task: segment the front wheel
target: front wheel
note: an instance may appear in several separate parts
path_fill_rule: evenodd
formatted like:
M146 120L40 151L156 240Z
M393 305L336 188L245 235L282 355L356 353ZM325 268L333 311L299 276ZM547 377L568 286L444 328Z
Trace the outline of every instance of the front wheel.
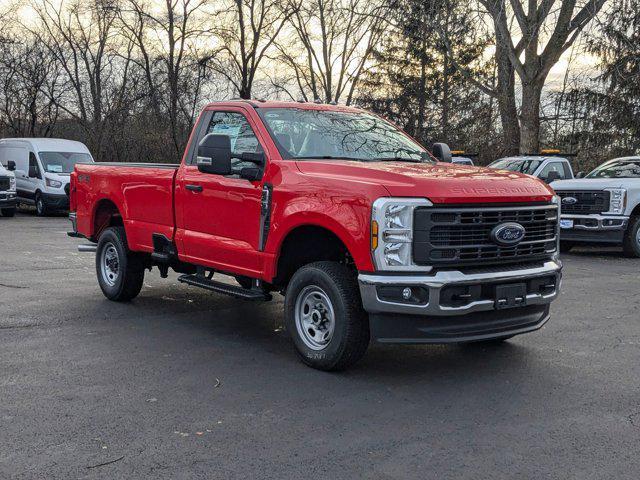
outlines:
M16 208L4 208L2 209L1 210L2 216L7 217L14 217L16 212Z
M46 216L48 212L47 213L47 208L45 204L41 194L37 192L35 200L36 214L39 216Z
M640 215L631 218L624 236L623 245L624 252L626 256L636 258L640 257Z
M304 266L295 273L287 288L285 300L285 322L295 347L303 362L314 368L327 371L343 370L357 362L364 354L369 344L369 328L368 317L362 306L355 273L350 269L336 262L322 261Z
M96 267L98 282L103 293L109 300L118 301L127 301L136 297L142 288L144 277L144 265L138 254L132 252L128 249L124 227L109 227L101 234L99 239L96 254Z

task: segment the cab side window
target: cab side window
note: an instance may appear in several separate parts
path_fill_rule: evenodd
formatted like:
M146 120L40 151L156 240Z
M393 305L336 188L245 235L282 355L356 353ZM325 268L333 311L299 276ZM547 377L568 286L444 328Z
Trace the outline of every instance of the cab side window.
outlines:
M208 128L205 135L210 133L226 135L230 137L231 149L234 155L240 155L243 153L253 153L264 152L258 140L247 119L243 114L235 112L222 112L220 111L213 114ZM232 174L239 174L242 168L255 167L255 163L245 162L237 158L232 158Z

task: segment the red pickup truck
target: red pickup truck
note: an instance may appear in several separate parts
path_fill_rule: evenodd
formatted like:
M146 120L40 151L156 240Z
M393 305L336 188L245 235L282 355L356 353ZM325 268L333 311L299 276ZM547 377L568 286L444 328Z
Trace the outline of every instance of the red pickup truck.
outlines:
M498 341L538 329L548 320L550 303L558 296L562 267L558 257L558 200L550 188L535 178L508 171L453 165L447 145L436 144L431 153L391 123L361 109L311 103L246 101L228 101L208 105L199 116L180 165L101 163L77 165L71 179L71 235L84 237L98 245L84 246L96 251L97 280L106 298L128 302L141 291L145 270L156 266L164 277L170 268L179 273L179 282L250 300L269 300L273 291L285 295L285 325L302 360L310 366L325 370L345 369L362 357L371 339L386 343L434 343ZM214 274L230 275L238 281L216 281Z

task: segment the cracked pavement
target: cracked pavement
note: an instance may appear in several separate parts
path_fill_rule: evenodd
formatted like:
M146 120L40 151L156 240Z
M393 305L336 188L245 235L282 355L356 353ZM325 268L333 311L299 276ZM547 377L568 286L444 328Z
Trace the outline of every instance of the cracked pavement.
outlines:
M0 218L0 479L128 478L179 479L305 478L436 479L636 479L640 468L640 260L622 258L616 249L581 249L563 257L565 264L562 296L552 306L552 319L542 331L514 338L502 346L372 346L363 360L346 373L330 374L312 370L300 364L282 329L282 298L267 304L248 303L179 284L174 273L163 281L156 270L147 275L141 296L126 305L106 301L95 280L94 255L76 251L77 240L65 236L69 224L65 217L41 218L22 212L14 218Z

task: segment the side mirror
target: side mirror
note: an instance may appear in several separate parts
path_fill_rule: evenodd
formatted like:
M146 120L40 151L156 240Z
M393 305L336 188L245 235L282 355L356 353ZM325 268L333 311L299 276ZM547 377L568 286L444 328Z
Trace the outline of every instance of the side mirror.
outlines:
M436 143L433 145L432 152L433 156L440 160L438 161L451 163L452 157L451 151L448 145L444 143Z
M16 169L16 164L14 161L10 160L8 161L7 162L7 170L11 171L15 171Z
M561 178L559 172L555 171L550 171L546 179L542 179L547 183L550 183Z
M584 177L584 172L580 171L576 174L576 178L578 178L579 179Z
M39 178L38 167L34 165L30 165L28 171L28 177L31 178Z
M197 165L200 172L205 173L223 175L229 175L231 172L231 146L230 137L226 135L214 134L208 134L201 141L198 148Z

